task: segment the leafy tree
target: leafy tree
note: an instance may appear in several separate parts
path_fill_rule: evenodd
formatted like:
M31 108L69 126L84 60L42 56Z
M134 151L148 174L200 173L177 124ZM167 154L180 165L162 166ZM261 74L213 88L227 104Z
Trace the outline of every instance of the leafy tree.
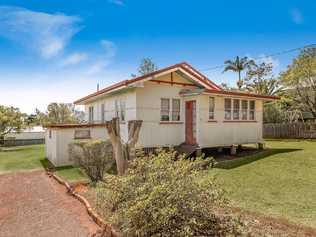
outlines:
M312 113L315 118L316 116L316 48L314 47L312 48L307 48L303 50L299 54L281 75L282 82L286 87L290 98L292 98L293 106L298 108L302 111L308 112Z
M145 75L152 72L156 71L158 69L154 62L153 63L152 59L148 58L144 58L144 60L143 58L138 69L138 73L141 75Z
M249 66L254 64L256 63L252 60L249 60L248 57L239 58L239 56L237 56L235 60L228 60L223 63L226 65L223 72L232 71L238 73L238 77L237 86L240 91L244 85L244 81L241 77L241 72L246 69L250 67Z
M81 121L82 117L81 112L76 110L75 109L74 105L70 103L52 103L48 105L47 110L45 113L40 111L36 108L36 116L38 121L40 121L40 124L44 125L47 124L57 124L72 123L76 123Z
M268 95L276 95L280 94L283 90L283 88L280 84L280 80L276 78L274 78L272 73L273 65L269 63L262 62L261 64L253 64L249 66L245 79L246 85L247 90L257 94Z
M0 105L0 139L4 137L7 134L13 131L19 132L23 127L24 117L25 119L25 114L21 113L19 109L17 108L12 107L8 107Z

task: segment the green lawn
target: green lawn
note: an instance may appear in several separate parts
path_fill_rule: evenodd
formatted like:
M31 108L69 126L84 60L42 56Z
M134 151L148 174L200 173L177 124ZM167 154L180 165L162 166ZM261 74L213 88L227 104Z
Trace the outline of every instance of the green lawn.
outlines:
M0 148L0 174L3 173L18 171L25 170L42 169L47 163L44 152L44 145L32 145L28 146L24 146L5 148Z
M0 148L0 174L3 173L22 171L38 169L44 169L44 167L47 167L48 163L47 159L45 158L44 145L30 145L28 146L23 146L4 148ZM70 182L81 181L85 181L88 179L79 168L74 167L70 166L60 167L56 168L56 174L60 176L64 179Z
M267 141L267 150L260 154L242 158L236 160L219 163L217 167L208 174L212 176L215 172L218 181L224 189L228 192L227 195L234 205L244 209L262 213L266 215L271 215L277 217L282 217L294 222L316 227L316 141L279 140Z

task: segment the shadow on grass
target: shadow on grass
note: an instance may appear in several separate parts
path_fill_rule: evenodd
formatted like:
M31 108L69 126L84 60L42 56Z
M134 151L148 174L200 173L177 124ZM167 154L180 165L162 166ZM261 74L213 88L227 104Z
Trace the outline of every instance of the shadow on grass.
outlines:
M34 146L15 146L13 147L0 147L0 152L18 152L23 151L34 150Z
M235 168L252 163L253 162L266 158L272 155L283 153L295 152L296 151L303 150L301 149L267 149L257 154L256 154L244 157L237 158L233 160L229 160L221 161L214 166L214 168L227 169L231 169Z
M52 169L55 167L53 165L48 159L44 158L45 159L41 159L40 162L44 169Z

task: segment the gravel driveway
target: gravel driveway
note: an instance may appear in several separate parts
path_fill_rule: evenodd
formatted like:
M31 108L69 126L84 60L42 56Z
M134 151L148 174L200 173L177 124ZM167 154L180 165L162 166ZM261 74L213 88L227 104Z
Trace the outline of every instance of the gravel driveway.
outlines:
M53 179L48 177L43 171L34 171L30 172L0 175L0 237L40 237L86 237L95 232L98 228L88 215L83 205L77 200L66 193L66 189Z

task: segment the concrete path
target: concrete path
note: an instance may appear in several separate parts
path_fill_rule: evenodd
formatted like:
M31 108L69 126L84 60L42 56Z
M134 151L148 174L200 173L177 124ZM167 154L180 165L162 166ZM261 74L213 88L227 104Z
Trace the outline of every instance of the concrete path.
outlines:
M20 173L0 175L0 237L82 237L86 237L95 232L98 228L88 215L83 205L77 200L66 193L66 189L53 179L48 177L43 171L33 171Z

